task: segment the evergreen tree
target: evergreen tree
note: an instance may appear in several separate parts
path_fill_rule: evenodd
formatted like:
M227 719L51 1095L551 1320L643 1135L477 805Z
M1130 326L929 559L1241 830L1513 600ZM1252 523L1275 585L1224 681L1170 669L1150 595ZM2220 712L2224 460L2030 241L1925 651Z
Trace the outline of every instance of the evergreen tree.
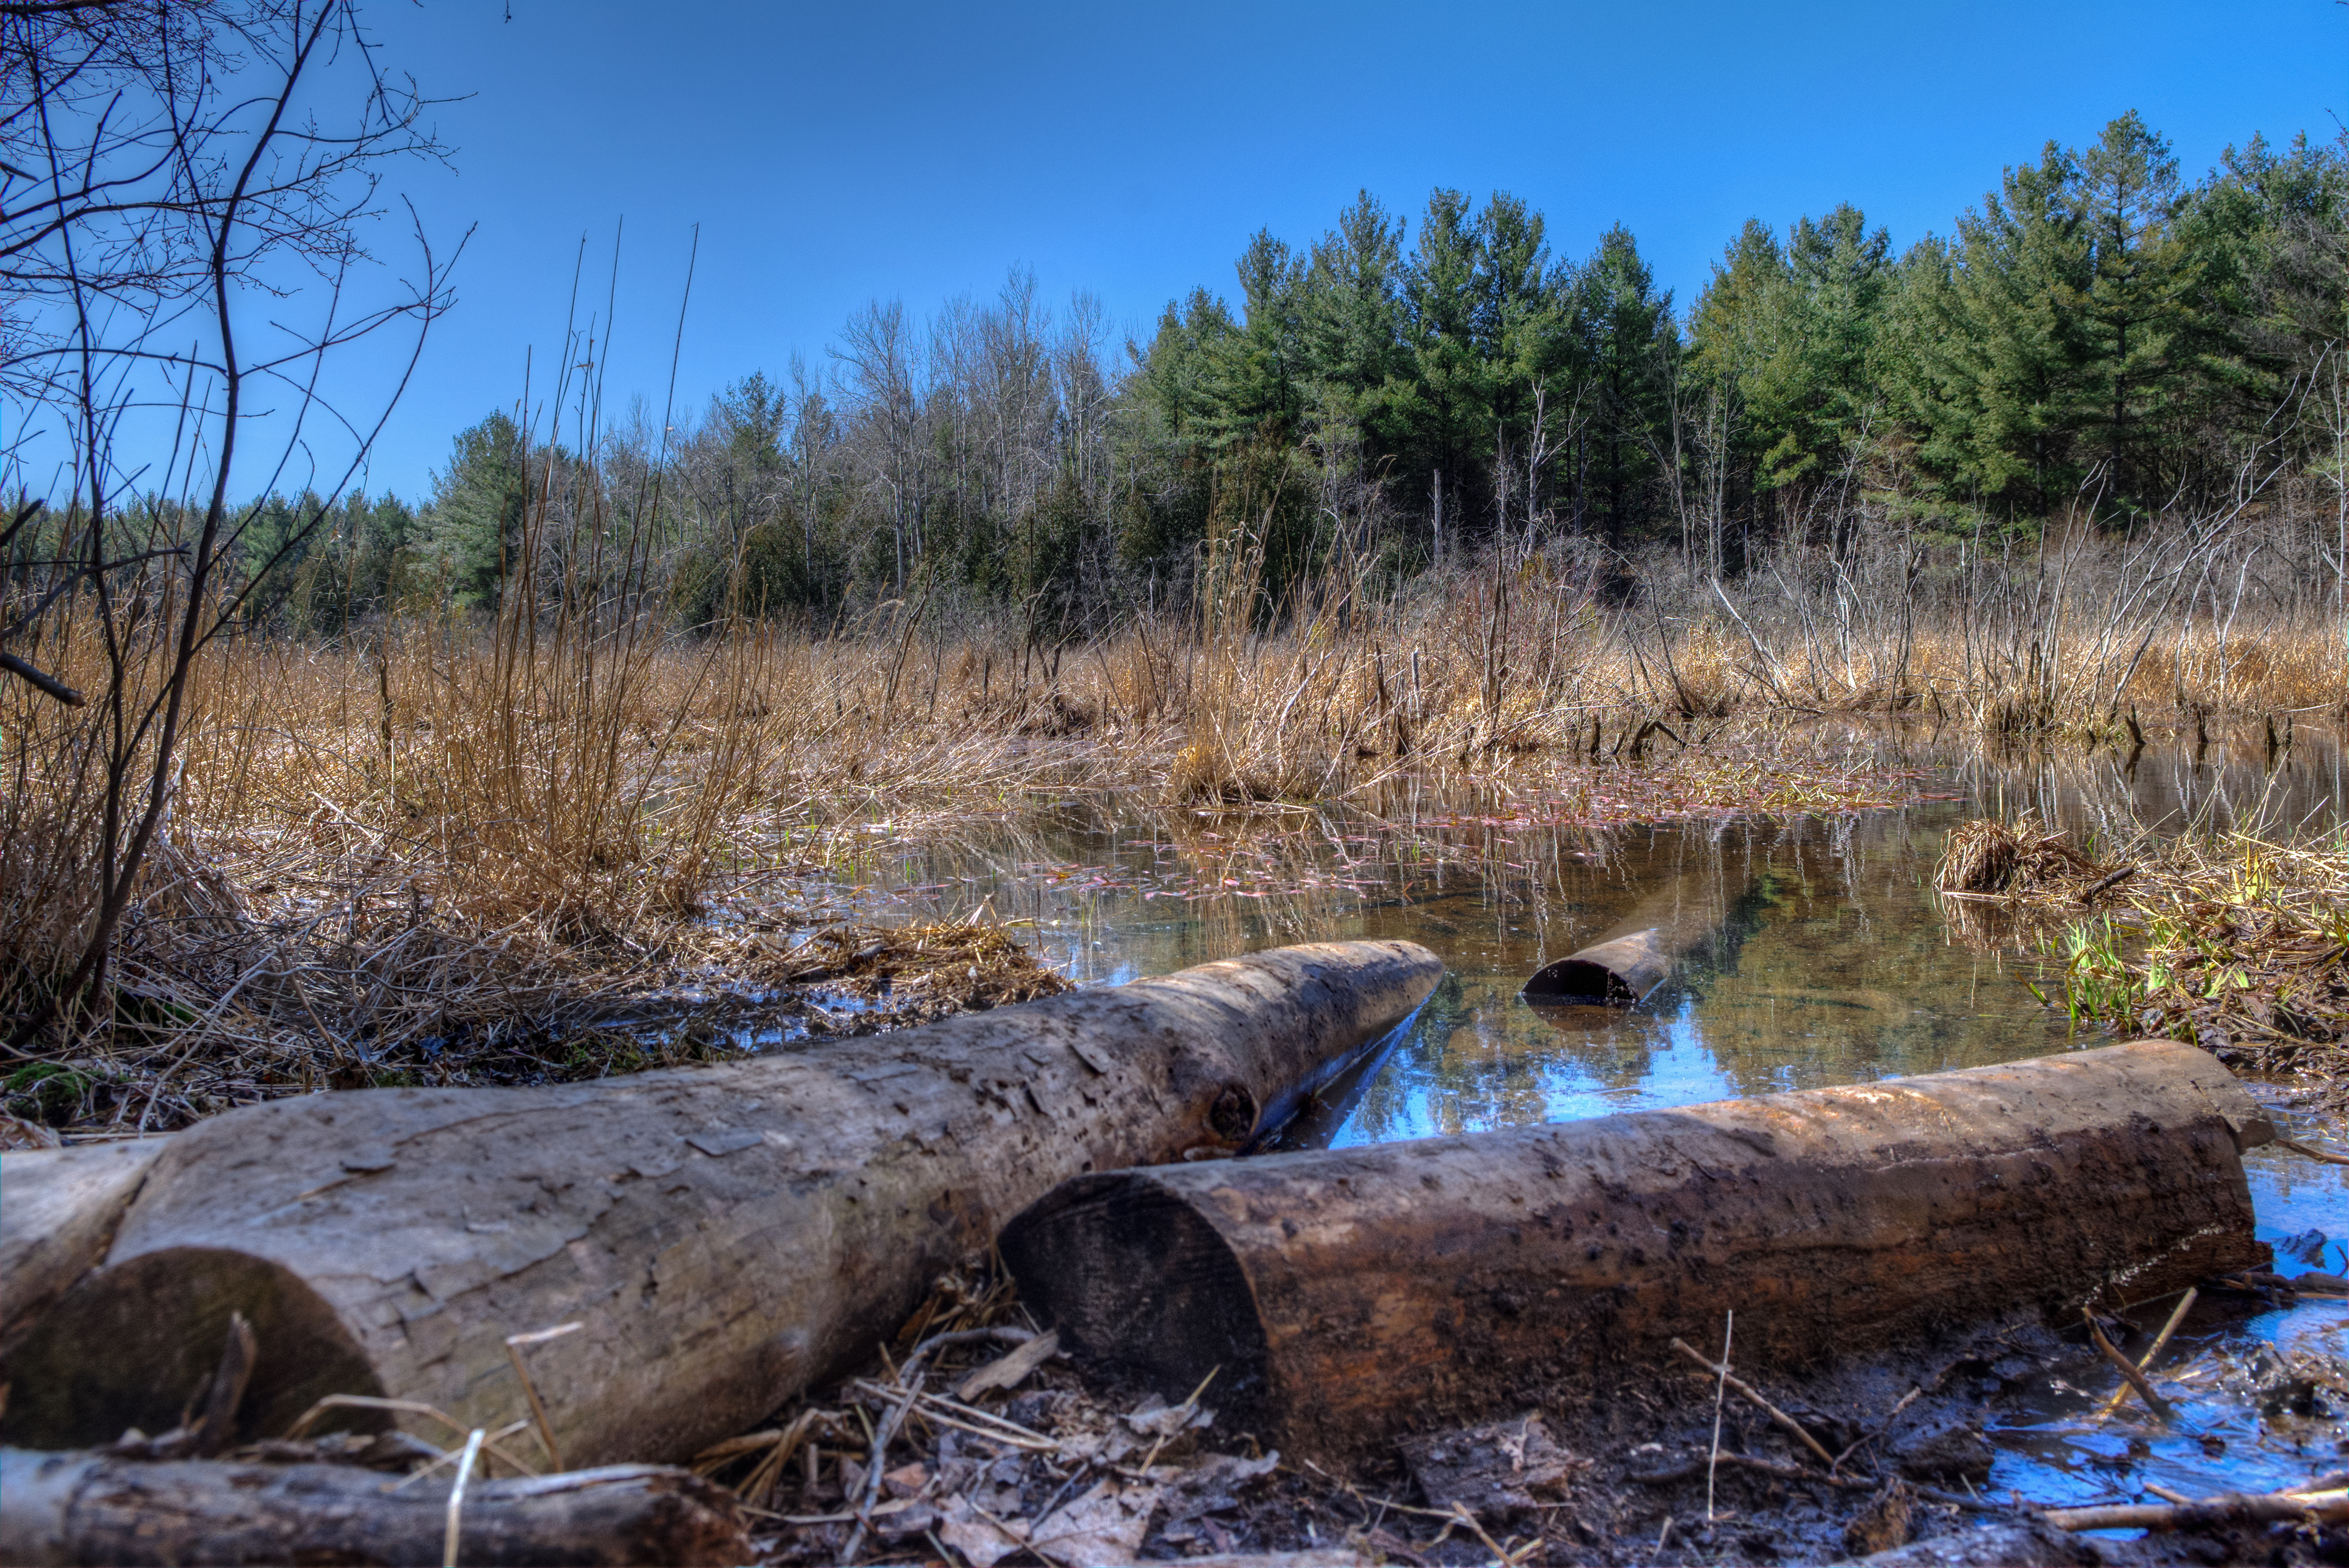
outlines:
M433 476L430 527L432 545L446 564L452 595L461 606L496 609L506 580L519 566L530 490L527 456L523 432L508 414L495 412L455 438L449 466Z
M1629 229L1618 223L1603 235L1598 251L1578 274L1575 303L1575 331L1586 360L1590 432L1578 480L1582 512L1598 530L1619 541L1634 538L1651 519L1651 486L1659 477L1669 411L1669 387L1681 345L1669 290L1659 291Z
M2087 285L2081 302L2082 358L2076 436L2085 449L2105 463L2107 492L2125 505L2154 506L2182 477L2177 466L2186 437L2178 418L2190 413L2197 390L2197 352L2202 329L2200 260L2175 222L2180 204L2176 158L2133 111L2108 124L2096 145L2075 156L2076 183L2073 195L2091 245Z

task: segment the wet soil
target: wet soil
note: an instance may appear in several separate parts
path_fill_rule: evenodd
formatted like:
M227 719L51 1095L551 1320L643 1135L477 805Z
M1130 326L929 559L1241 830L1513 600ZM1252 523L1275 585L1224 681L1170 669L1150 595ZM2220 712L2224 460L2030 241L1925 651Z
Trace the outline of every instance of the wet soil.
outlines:
M1126 1508L1126 1543L1141 1560L1337 1549L1376 1563L1618 1564L1834 1563L1907 1547L1915 1560L2085 1563L2349 1563L2349 1529L2251 1524L2173 1533L2062 1532L2037 1521L2030 1500L1995 1485L1994 1430L2051 1389L2093 1390L2099 1401L2112 1378L2082 1337L2021 1317L1800 1377L1740 1374L1829 1456L1694 1365L1629 1365L1541 1408L1506 1411L1471 1429L1419 1435L1350 1469L1326 1469L1217 1421L1210 1398L1171 1408L1159 1392L1094 1377L1061 1359L1050 1360L1010 1391L975 1397L1010 1427L966 1415L958 1427L910 1420L887 1460L894 1509L864 1544L864 1562L1071 1563L1083 1550L1020 1550L1013 1536L1045 1541L1106 1491ZM2277 1483L2340 1482L2349 1449L2334 1434L2349 1400L2348 1365L2305 1357L2226 1361L2236 1396L2261 1416L2248 1441L2273 1449ZM867 1451L851 1445L777 1488L766 1505L785 1519L771 1540L770 1562L836 1562L855 1526L844 1515ZM850 1387L826 1424L854 1438L888 1408L885 1378ZM2099 1424L2118 1443L2144 1450L2155 1432L2196 1428L2193 1413L2159 1424L2132 1403ZM2140 1352L2160 1318L2137 1313L2107 1320L2107 1333ZM2193 1440L2223 1449L2229 1439L2206 1427ZM1017 1430L1019 1446L983 1434ZM1096 1540L1095 1560L1122 1560Z

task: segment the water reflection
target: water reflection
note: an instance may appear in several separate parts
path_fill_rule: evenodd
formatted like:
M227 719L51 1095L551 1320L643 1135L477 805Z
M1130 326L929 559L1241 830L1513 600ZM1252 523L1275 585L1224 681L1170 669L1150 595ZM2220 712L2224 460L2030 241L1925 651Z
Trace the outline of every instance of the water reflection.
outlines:
M1537 790L1441 791L1410 781L1370 813L1334 806L1252 816L1154 810L1132 799L1078 799L981 827L870 870L862 896L913 913L959 913L989 900L1000 914L1030 918L1050 959L1084 984L1112 983L1286 942L1409 937L1440 953L1449 974L1420 1014L1282 1134L1277 1148L1346 1145L1529 1124L2007 1061L2085 1045L2024 986L2049 977L1979 906L1944 905L1930 886L1945 830L1973 815L2029 813L2095 843L2122 844L2143 830L2339 830L2345 793L2341 748L2305 729L2271 754L2262 731L2209 735L2202 745L2137 752L1986 753L1922 731L1889 729L1862 735L1889 765L1927 769L1926 798L1908 807L1838 817L1698 821L1606 831L1547 824ZM2002 1449L1992 1485L2056 1501L2137 1495L2147 1480L2195 1493L2297 1480L2349 1437L2337 1417L2285 1429L2223 1382L2191 1398L2178 1428L2156 1434L2086 1418L2111 1378L2090 1360L2071 1374L2095 1398L2058 1377L2015 1402L1995 1432ZM1535 1007L1517 994L1527 975L1618 927L1661 892L1705 937L1668 983L1635 1008ZM2206 1302L2182 1332L2170 1359L2251 1356L2262 1343L2344 1352L2341 1307L2312 1301L2289 1311L2252 1313L2239 1300ZM2248 1161L2264 1240L2349 1233L2349 1173L2262 1151Z

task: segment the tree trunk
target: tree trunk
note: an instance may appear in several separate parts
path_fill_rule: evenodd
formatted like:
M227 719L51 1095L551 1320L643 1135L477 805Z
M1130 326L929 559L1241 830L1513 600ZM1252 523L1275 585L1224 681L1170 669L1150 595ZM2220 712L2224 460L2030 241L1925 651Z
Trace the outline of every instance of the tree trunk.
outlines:
M40 1453L0 1448L0 1560L20 1568L71 1564L383 1564L434 1568L443 1563L451 1480L447 1471L409 1483L378 1471L347 1465L136 1460L87 1453ZM683 1470L647 1466L620 1466L544 1477L468 1482L460 1511L457 1561L484 1568L651 1563L712 1565L747 1562L755 1554L729 1493Z
M146 1138L109 1143L0 1152L0 1357L5 1357L62 1295L104 1259L120 1220L168 1138Z
M1000 1243L1028 1304L1061 1330L1063 1345L1182 1399L1211 1371L1233 1422L1283 1448L1345 1460L1405 1429L1470 1423L1526 1404L1609 1361L1661 1355L1673 1336L1714 1345L1733 1307L1739 1365L1793 1368L2013 1309L2147 1298L2262 1259L2239 1150L2272 1136L2262 1111L2207 1052L2176 1042L2148 1041L2002 1066L1468 1136L1266 1157L1212 1167L1104 1173L1075 1179L1014 1221Z
M531 1414L504 1338L578 1320L583 1330L523 1351L568 1462L678 1459L744 1429L817 1380L843 1372L897 1329L937 1274L991 1242L1004 1221L1061 1181L1083 1172L1237 1150L1416 1008L1442 973L1439 960L1412 943L1303 945L742 1064L533 1088L398 1089L312 1095L232 1112L178 1134L152 1166L99 1271L73 1288L0 1368L13 1387L0 1434L26 1446L74 1447L170 1427L213 1367L232 1311L250 1320L261 1348L243 1408L246 1434L275 1434L319 1397L342 1391L422 1400L470 1425L494 1429Z

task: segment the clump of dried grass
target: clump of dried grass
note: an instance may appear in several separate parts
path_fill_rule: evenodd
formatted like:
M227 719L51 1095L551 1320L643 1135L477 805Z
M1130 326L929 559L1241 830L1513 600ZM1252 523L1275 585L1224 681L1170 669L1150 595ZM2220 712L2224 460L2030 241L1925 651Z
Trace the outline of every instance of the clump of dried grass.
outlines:
M2235 1068L2299 1078L2316 1087L2323 1108L2335 1115L2349 1110L2349 843L2340 839L2283 846L2244 833L2226 839L2181 838L2147 860L2144 873L2132 881L2130 913L2093 927L2076 927L2063 940L2064 1003L2074 1016L2134 1033L2195 1041Z
M886 925L830 924L779 952L771 942L754 937L718 951L719 968L730 977L777 986L829 986L861 999L888 999L893 1012L918 1018L987 1008L1056 995L1071 987L1066 978L1044 964L1013 933L1027 922L1000 923L976 916L962 920Z
M1935 886L1944 893L2015 900L2075 898L2105 880L2112 872L2072 845L2064 833L2047 831L2027 817L2010 823L1983 818L1962 823L1950 830L1935 875Z

